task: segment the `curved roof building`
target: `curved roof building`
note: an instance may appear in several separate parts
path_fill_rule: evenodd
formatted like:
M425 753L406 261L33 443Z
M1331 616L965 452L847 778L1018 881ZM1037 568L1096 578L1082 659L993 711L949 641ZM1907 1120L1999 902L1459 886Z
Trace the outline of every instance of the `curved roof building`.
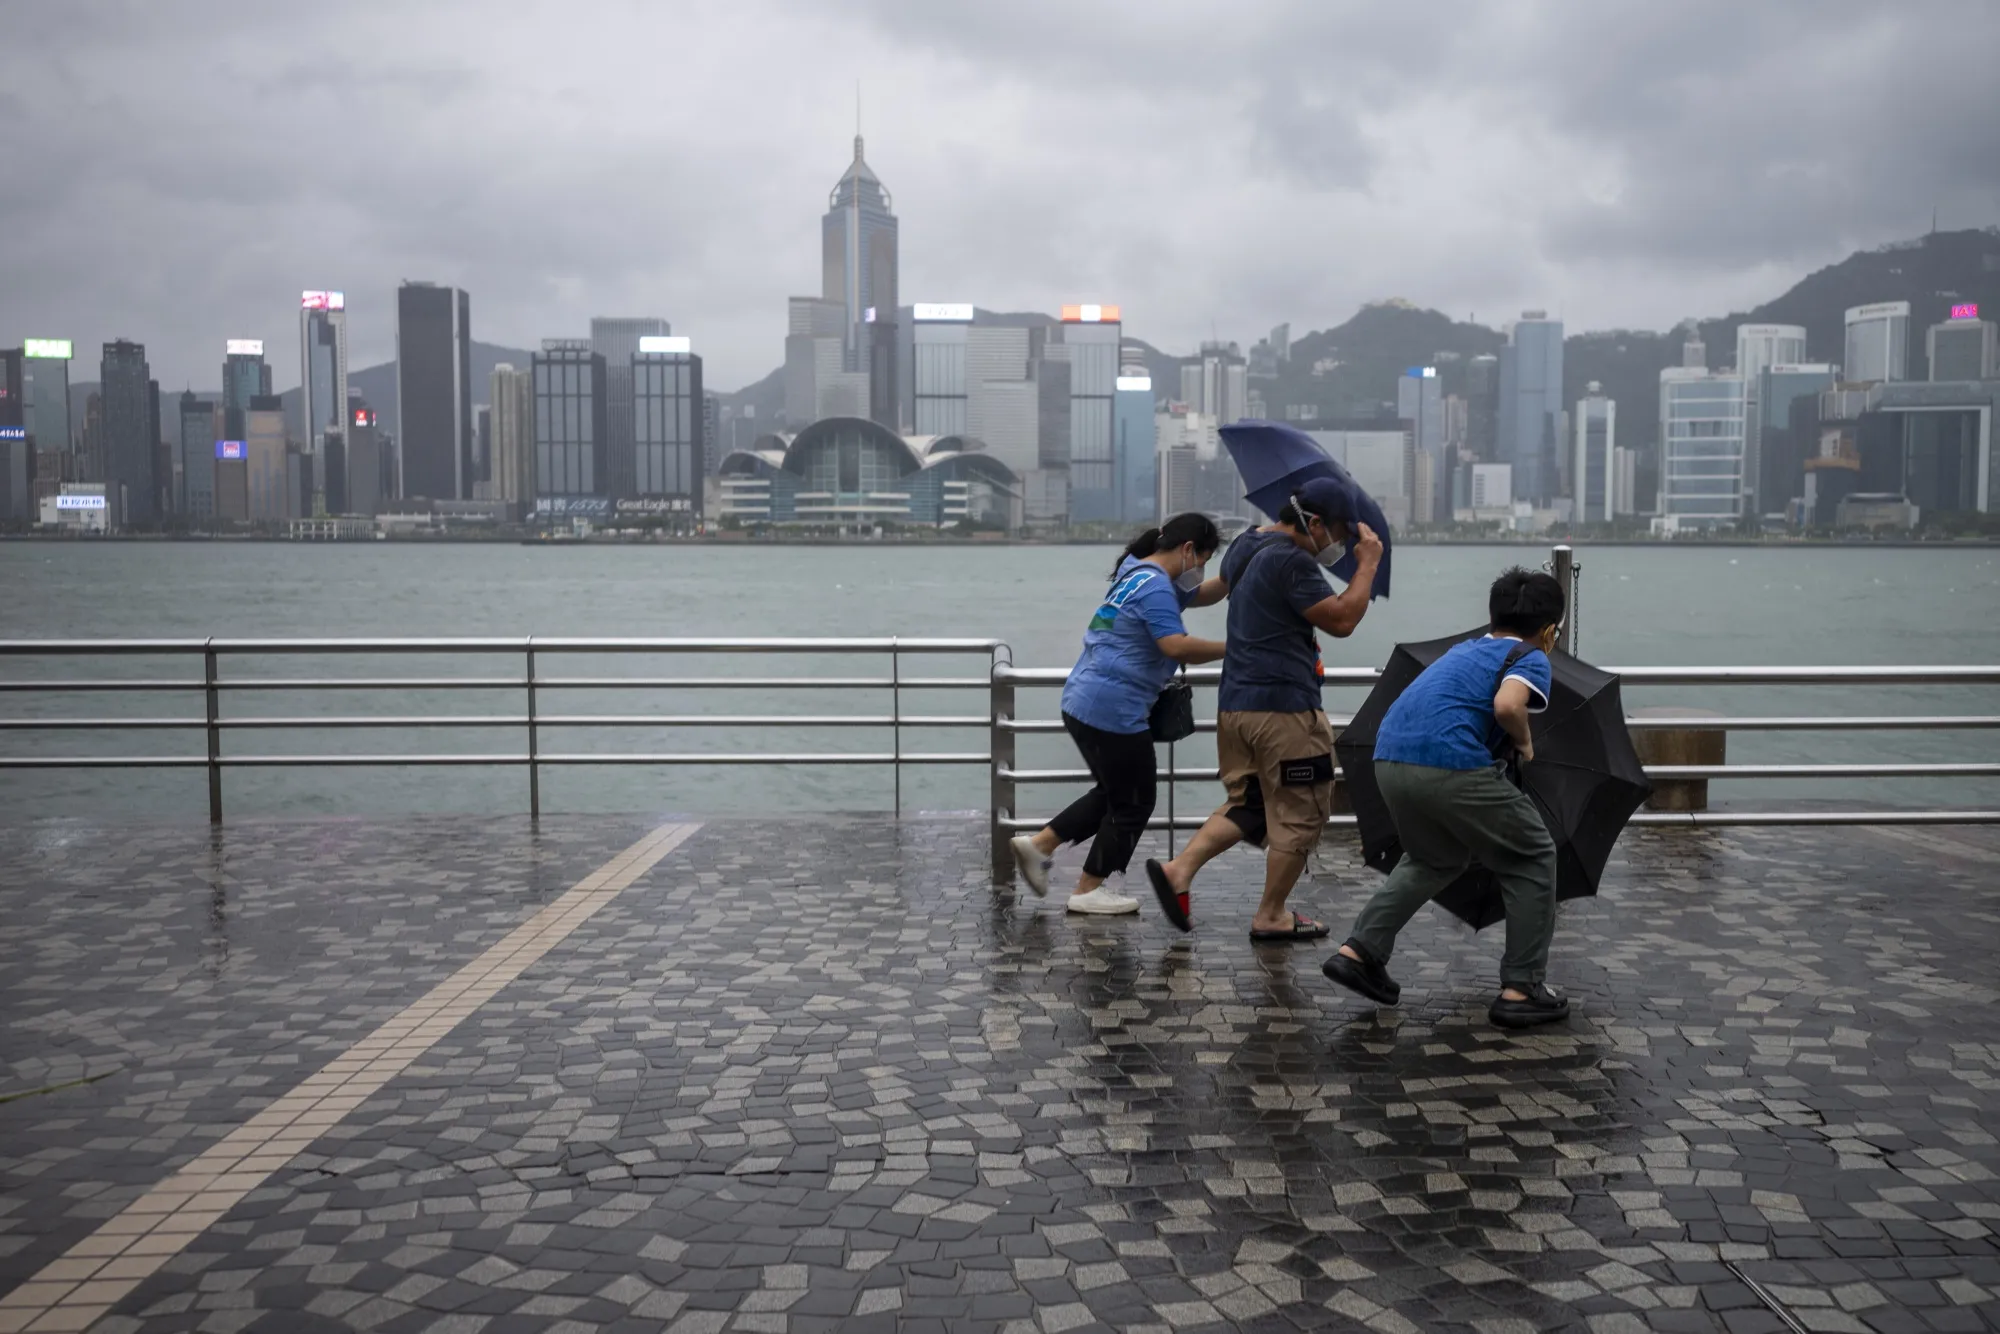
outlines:
M720 517L745 522L805 526L947 525L965 519L1010 527L1018 525L1019 480L1007 466L984 452L981 442L961 435L905 438L872 421L856 417L828 417L793 435L772 434L760 437L750 449L731 452L719 465Z

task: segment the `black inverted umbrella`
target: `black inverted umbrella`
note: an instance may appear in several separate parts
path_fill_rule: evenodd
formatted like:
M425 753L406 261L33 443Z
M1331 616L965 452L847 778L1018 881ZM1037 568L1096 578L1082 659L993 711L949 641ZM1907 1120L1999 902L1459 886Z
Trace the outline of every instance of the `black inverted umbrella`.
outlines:
M1561 652L1550 654L1553 682L1548 710L1531 718L1536 759L1520 769L1521 785L1534 801L1558 848L1558 900L1594 896L1613 845L1628 820L1652 791L1630 741L1617 677ZM1373 754L1379 728L1393 701L1430 665L1454 645L1487 633L1482 629L1431 641L1397 645L1374 689L1335 743L1368 865L1387 874L1404 852L1375 780ZM1499 881L1490 871L1474 864L1435 900L1477 930L1504 919Z

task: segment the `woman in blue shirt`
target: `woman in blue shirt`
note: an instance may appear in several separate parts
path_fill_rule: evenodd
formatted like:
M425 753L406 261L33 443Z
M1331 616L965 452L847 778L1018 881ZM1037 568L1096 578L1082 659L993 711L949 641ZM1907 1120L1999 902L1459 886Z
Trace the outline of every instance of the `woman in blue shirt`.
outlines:
M1054 851L1063 844L1094 840L1067 908L1069 912L1114 915L1137 912L1137 899L1102 888L1107 877L1125 872L1157 801L1156 758L1148 721L1152 706L1179 664L1208 663L1223 657L1224 643L1188 635L1180 614L1185 607L1211 605L1227 593L1221 579L1204 580L1205 564L1222 543L1216 524L1205 515L1186 512L1136 537L1118 558L1110 590L1087 626L1081 656L1070 674L1061 699L1063 719L1096 784L1036 834L1014 837L1011 845L1024 878L1037 896L1046 895Z

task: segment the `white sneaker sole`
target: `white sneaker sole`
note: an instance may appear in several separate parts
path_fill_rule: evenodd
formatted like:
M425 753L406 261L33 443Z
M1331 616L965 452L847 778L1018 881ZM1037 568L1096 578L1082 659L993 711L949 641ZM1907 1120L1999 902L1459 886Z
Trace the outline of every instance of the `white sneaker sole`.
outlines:
M1136 915L1140 909L1136 900L1129 900L1126 906L1111 907L1093 906L1078 906L1073 903L1066 905L1066 912L1078 915L1104 915L1113 916Z

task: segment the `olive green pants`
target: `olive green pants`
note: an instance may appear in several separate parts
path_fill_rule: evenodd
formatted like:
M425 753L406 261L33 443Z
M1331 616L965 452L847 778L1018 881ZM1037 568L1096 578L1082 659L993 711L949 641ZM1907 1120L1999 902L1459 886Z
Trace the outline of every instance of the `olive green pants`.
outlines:
M1501 966L1501 987L1532 989L1544 980L1556 913L1556 847L1533 801L1492 767L1461 771L1379 761L1373 771L1405 852L1401 861L1357 917L1350 940L1362 951L1386 966L1400 928L1474 862L1493 872L1501 886L1506 922L1506 944Z

